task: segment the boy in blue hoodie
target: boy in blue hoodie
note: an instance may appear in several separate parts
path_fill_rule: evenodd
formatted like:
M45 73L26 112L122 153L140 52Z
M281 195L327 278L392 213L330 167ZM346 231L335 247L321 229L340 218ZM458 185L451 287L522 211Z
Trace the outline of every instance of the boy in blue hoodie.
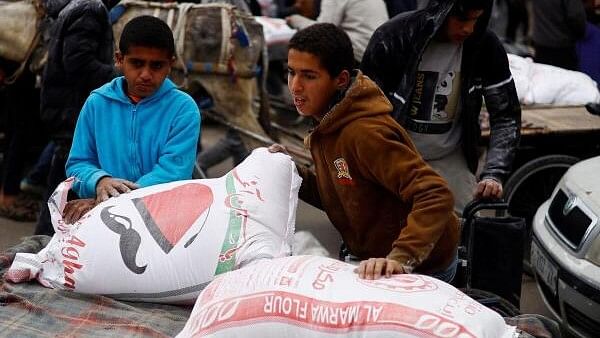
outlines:
M173 82L167 78L175 59L175 50L173 36L169 27L162 20L149 16L141 16L133 19L124 27L119 43L119 51L115 52L116 65L124 74L92 92L84 105L77 122L72 146L66 166L67 177L76 177L73 189L81 199L69 201L62 215L67 223L73 223L98 203L140 187L191 178L200 128L200 112L193 99L187 94L177 89Z

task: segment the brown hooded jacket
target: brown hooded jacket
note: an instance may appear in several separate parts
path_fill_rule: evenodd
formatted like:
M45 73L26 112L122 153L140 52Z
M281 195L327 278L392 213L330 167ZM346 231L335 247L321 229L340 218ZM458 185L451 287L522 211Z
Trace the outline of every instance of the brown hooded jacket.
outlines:
M458 219L453 211L453 197L445 181L424 162L406 132L390 115L392 106L377 85L359 72L342 100L329 111L305 140L305 145L310 149L315 165L316 177L301 168L304 180L300 193L301 198L325 211L352 253L360 258L383 257L396 260L409 270L424 273L438 272L447 268L454 258L459 237Z

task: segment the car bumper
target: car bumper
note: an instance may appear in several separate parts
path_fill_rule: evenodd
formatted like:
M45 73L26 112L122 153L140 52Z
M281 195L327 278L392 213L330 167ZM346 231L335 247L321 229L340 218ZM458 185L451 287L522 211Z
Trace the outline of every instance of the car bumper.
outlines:
M545 202L538 210L533 221L533 232L532 255L537 258L535 262L531 260L538 288L547 307L568 331L579 337L597 337L600 333L600 287L580 278L582 271L590 271L590 269L600 269L584 259L579 259L572 254L545 222L545 217L550 202ZM533 250L539 250L534 254Z

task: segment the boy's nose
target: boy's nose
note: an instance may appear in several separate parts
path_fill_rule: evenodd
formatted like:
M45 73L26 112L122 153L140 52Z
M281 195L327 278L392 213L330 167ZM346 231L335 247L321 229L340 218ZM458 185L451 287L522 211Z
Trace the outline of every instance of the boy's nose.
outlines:
M289 80L289 86L290 92L293 94L299 94L302 88L301 84L297 77L294 77Z
M474 31L475 23L469 23L464 25L463 26L463 33L466 35L471 35Z
M140 77L145 80L151 79L152 76L151 75L150 69L148 67L144 67L141 72Z

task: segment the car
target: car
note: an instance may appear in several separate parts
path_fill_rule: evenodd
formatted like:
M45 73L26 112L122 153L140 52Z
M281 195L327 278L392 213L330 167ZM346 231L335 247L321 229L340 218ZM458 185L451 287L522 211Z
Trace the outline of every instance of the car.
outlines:
M533 240L531 250L531 263L538 288L547 307L560 323L563 330L571 335L578 337L600 337L600 174L600 155L575 164L564 174L555 188L550 198L539 207L533 219Z

